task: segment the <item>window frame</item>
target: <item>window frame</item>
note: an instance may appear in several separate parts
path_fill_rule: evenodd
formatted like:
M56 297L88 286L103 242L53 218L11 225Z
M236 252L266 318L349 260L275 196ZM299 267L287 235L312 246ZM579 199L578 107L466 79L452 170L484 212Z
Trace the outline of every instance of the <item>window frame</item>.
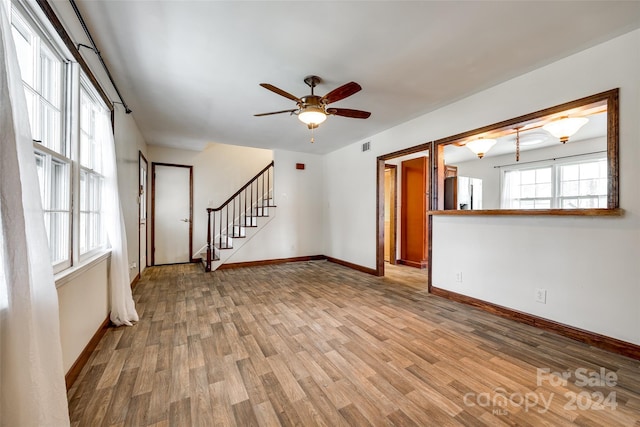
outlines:
M45 215L45 226L48 232L48 238L50 238L51 229L50 231L51 223L47 223L47 215L66 212L68 216L66 241L64 244L66 248L66 257L57 262L52 259L52 266L55 274L73 265L73 241L72 237L73 217L73 193L71 190L73 183L73 163L70 159L66 158L34 141L34 156L40 156L44 158L45 178L45 188L40 187L43 214ZM49 173L52 163L60 163L66 165L66 209L49 209L45 200L50 198L50 192L54 184L50 181L53 175ZM51 255L51 242L49 242L50 248Z
M605 201L605 208L607 203L608 191L605 190L605 194L597 194L570 196L565 196L561 195L563 181L561 181L562 174L560 169L564 166L578 165L579 166L589 163L599 163L604 161L606 169L606 164L607 160L605 155L605 157L593 154L591 155L580 156L579 160L573 161L568 161L558 164L556 170L557 178L556 197L558 202L558 206L562 209L589 209L591 208L565 208L561 207L564 200L571 199L582 200L596 197L599 205L601 203L600 198L604 197ZM597 178L591 178L592 179L607 179L606 173L604 177L600 176ZM577 182L585 181L590 178L585 179L578 179ZM598 209L603 207L598 207L593 209Z
M105 151L101 144L108 143L106 139L97 135L98 115L102 114L106 115L108 110L95 91L85 74L81 73L80 78L78 102L77 129L77 147L78 189L77 196L78 200L77 207L77 222L78 226L76 235L78 246L77 253L80 262L93 257L98 253L104 251L108 245L108 241L104 224L104 211L103 202L106 182L106 178L104 174L104 160L102 157ZM98 169L94 169L90 166L84 165L82 159L83 155L82 138L82 113L83 91L91 103L92 112L96 113L93 130L97 133L93 136L99 139L94 144L98 145L101 167ZM80 228L83 224L82 219L82 214L97 215L102 225L100 233L101 242L83 252L81 246L81 238L82 234ZM100 193L98 201L99 206L99 210L91 209L83 210L83 194L81 186L82 174L84 173L89 180L96 179L101 180L100 189Z
M530 211L554 209L604 209L602 208L561 208L562 199L573 198L600 197L603 195L575 196L561 196L560 168L564 166L575 165L604 161L606 163L607 160L606 153L588 153L588 154L573 156L570 158L561 158L553 160L540 161L538 165L532 166L531 164L515 165L511 165L501 170L499 183L500 189L501 209L516 209ZM518 171L521 172L531 170L545 169L550 167L551 179L551 197L544 197L526 198L526 200L537 200L550 199L550 208L523 208L521 207L515 208L501 206L504 200L504 195L505 181L507 173Z
M61 279L78 271L109 254L108 241L106 237L105 222L102 216L102 194L100 194L99 211L93 212L101 217L101 243L81 253L80 248L81 200L80 187L81 173L85 172L91 176L99 178L102 182L100 193L104 193L106 179L103 173L82 165L80 147L81 126L80 119L81 89L85 92L106 118L113 120L113 106L82 58L71 46L76 47L65 32L55 25L59 22L52 9L47 5L39 4L40 8L23 0L8 1L12 28L16 16L19 23L17 30L23 35L27 31L31 38L30 44L33 68L31 79L35 86L45 87L41 67L42 56L52 56L58 60L57 95L60 108L59 128L57 129L59 144L53 145L38 138L33 140L34 156L42 156L45 163L45 169L50 169L53 163L60 163L65 165L64 189L65 193L64 208L67 213L66 234L62 240L64 244L65 259L52 265L54 274ZM39 110L44 110L43 105L51 99L44 94L38 94L34 88L23 80L23 88L42 98L34 102L37 126L44 127ZM50 189L53 185L52 175L43 181L49 188L41 189L41 202L52 194ZM43 214L51 215L59 209L47 209L47 205L43 202ZM102 144L107 143L110 139L99 137Z
M31 61L31 83L21 80L26 94L31 94L31 106L27 98L30 115L30 126L33 137L34 156L43 158L44 179L38 179L46 185L40 188L43 213L50 248L51 264L55 274L72 266L74 262L73 255L73 161L70 141L68 137L69 119L72 115L69 93L70 65L66 56L46 33L35 16L29 9L18 3L12 3L11 12L12 34L15 28L24 38L24 32L28 32ZM54 199L53 190L56 181L53 170L53 163L65 165L64 188L60 187L63 193L60 205ZM57 61L53 76L55 91L53 95L45 93L45 72L43 55ZM54 128L54 142L45 140L48 134L45 118L45 108L53 109L59 116ZM66 214L66 220L62 226L65 230L59 235L54 230L55 214ZM61 257L54 256L58 251L65 254Z

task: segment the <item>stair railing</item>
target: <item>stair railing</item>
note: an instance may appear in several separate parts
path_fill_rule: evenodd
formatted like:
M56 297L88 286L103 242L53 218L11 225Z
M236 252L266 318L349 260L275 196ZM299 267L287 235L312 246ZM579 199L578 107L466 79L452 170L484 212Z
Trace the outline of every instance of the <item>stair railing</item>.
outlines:
M205 271L211 271L212 262L216 260L216 247L219 253L222 249L229 249L233 238L243 237L243 230L247 227L257 227L257 217L264 216L267 208L275 206L274 199L274 186L275 182L274 167L274 160L264 168L217 208L207 208L207 238Z

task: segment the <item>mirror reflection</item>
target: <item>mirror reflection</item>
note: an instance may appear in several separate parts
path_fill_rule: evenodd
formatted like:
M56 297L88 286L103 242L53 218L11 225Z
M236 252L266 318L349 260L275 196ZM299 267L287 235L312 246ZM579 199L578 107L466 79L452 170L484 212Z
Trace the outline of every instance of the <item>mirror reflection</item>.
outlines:
M607 101L598 102L545 116L449 143L443 149L445 171L444 176L444 209L470 210L523 209L575 209L608 208L608 176Z

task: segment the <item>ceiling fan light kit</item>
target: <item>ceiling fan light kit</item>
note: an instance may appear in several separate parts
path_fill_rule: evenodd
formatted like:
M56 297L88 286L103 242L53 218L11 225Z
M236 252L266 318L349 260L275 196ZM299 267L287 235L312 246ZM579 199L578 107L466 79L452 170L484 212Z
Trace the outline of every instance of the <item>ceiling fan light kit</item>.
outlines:
M322 123L326 120L326 115L323 109L319 107L313 106L309 106L302 108L298 114L298 119L307 125L318 125Z
M298 108L267 113L255 114L255 116L264 116L284 113L288 113L297 115L299 120L305 124L312 131L325 121L328 115L334 115L352 118L366 119L372 114L366 111L349 109L335 108L327 108L328 104L339 101L356 93L362 89L358 83L352 82L347 83L331 91L322 97L318 96L314 94L314 89L321 81L320 77L311 75L306 77L304 81L311 89L311 94L303 97L299 98L279 88L267 83L262 83L259 85L271 91L296 102Z

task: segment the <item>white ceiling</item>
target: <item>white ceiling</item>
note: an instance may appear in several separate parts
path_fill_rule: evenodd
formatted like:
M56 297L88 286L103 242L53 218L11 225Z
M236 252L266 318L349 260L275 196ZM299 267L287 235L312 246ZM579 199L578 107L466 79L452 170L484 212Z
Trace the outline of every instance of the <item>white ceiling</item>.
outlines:
M608 1L477 1L473 2L381 1L115 1L76 1L105 60L147 143L198 149L210 142L326 154L498 83L631 30L640 27L640 2ZM330 116L315 132L315 144L310 144L310 132L296 117L285 114L255 118L252 114L294 108L296 103L258 86L262 82L270 83L299 97L310 93L302 78L313 73L324 80L315 93L322 95L349 81L357 81L364 90L331 106L372 111L372 116L366 120ZM87 43L67 0L54 0L53 4L77 43ZM83 56L99 71L95 56L87 49L82 49ZM113 93L106 79L100 77L109 93Z

